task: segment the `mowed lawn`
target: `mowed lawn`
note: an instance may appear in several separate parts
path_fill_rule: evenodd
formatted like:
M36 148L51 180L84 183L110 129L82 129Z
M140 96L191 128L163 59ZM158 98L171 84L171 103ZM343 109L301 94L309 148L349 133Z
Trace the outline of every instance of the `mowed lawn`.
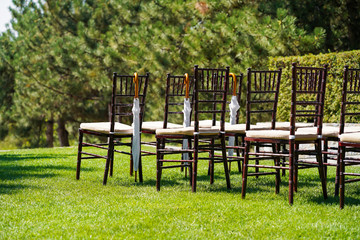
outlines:
M275 194L275 176L267 176L256 179L252 176L248 181L248 192L245 200L241 200L241 176L233 165L231 175L232 190L227 190L221 164L216 165L214 185L210 185L207 173L207 162L200 162L197 193L192 193L187 179L179 169L164 169L161 192L157 192L155 187L156 177L155 157L143 158L144 170L144 183L135 183L134 178L129 176L128 156L115 154L114 176L109 179L107 186L102 185L103 170L105 164L104 160L83 160L81 178L78 182L75 178L77 147L64 148L0 151L0 239L179 239L291 239L302 238L311 239L334 238L340 239L344 238L355 239L360 238L360 185L356 183L347 185L346 194L346 204L344 210L339 210L338 198L333 197L334 191L335 168L329 168L328 185L329 198L323 201L317 169L304 170L299 173L299 187L295 197L293 206L288 205L287 176L282 178L280 194Z

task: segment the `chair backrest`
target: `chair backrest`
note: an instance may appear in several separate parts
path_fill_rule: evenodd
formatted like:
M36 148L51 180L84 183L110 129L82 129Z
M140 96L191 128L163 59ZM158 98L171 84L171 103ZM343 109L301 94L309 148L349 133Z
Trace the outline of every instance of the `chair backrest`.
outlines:
M174 123L183 124L183 116L184 100L186 96L186 91L188 87L188 96L191 104L192 104L193 92L193 86L194 76L188 76L189 81L187 85L185 75L175 75L167 74L166 85L165 99L164 118L164 123L163 128L167 128L168 121Z
M240 105L240 107L241 109L241 95L243 84L243 74L235 75L236 77L236 82L233 80L235 80L230 72L229 79L229 86L227 94L227 103L226 112L229 113L230 111L228 107L231 101L231 97L234 95L236 96L237 100ZM236 119L236 123L239 123L240 113L240 109L237 112ZM227 113L224 121L228 121L229 117Z
M213 123L211 124L214 126L216 125L216 121L220 121L220 131L224 132L225 122L226 105L227 98L227 94L229 87L229 74L230 68L228 67L222 69L220 68L200 68L195 64L194 71L194 93L193 104L194 120L195 122L194 127L194 131L197 132L199 131L199 119L212 119Z
M344 131L345 123L347 117L354 118L358 121L360 114L360 69L350 69L349 66L345 66L344 71L343 80L342 99L341 104L340 127L339 132L341 135Z
M322 136L322 130L324 103L327 75L327 64L323 68L309 67L303 67L299 66L298 67L296 63L292 63L292 86L291 105L290 128L290 134L293 135L295 134L295 122L306 121L313 121L316 128L317 126L317 132L318 136Z
M265 117L271 118L271 129L275 129L277 108L280 84L282 73L282 69L276 70L253 70L249 67L247 70L247 87L246 110L246 129L249 130L252 123L252 121L261 119L263 122Z
M132 111L133 103L135 95L137 95L139 99L140 111L140 128L141 126L144 114L144 110L146 94L149 80L149 72L145 75L138 75L138 83L137 94L135 88L135 79L134 75L122 75L115 73L113 75L113 84L111 104L110 114L111 124L111 132L115 131L114 130L114 125L115 121L128 124L131 124L133 119L132 118L133 114Z

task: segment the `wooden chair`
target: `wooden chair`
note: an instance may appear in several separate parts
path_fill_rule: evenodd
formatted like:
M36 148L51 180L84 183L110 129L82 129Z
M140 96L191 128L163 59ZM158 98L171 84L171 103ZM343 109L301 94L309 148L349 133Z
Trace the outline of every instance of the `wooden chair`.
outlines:
M340 121L339 138L339 162L338 173L340 177L340 209L344 208L345 198L345 183L350 183L360 181L360 173L356 173L350 172L351 170L347 168L349 166L360 165L360 158L358 154L360 151L360 132L345 132L345 120L350 117L354 120L359 121L360 111L360 69L351 69L347 66L345 66L344 73L343 83L342 100ZM345 176L353 176L349 179L345 179ZM349 154L347 153L358 153L356 154Z
M327 76L327 65L323 68L305 67L300 67L293 63L292 68L292 84L291 105L290 130L276 130L275 121L271 130L250 130L246 131L242 192L242 198L245 198L248 176L271 175L276 175L275 179L276 193L278 193L280 180L279 170L284 169L289 170L289 204L293 205L293 192L294 194L297 178L297 171L298 167L305 168L308 166L317 166L319 170L323 194L325 199L327 198L326 185L321 155L321 146L322 124L325 89ZM296 129L295 123L306 119L315 120L316 131L312 132L302 132ZM272 144L272 151L260 151L250 152L250 146L255 143L268 143ZM313 153L314 151L316 155L316 162L305 162L299 159L298 156ZM264 164L260 165L256 161L258 158L262 159L265 157L270 157L274 159L274 164ZM271 169L276 171L248 173L248 167ZM300 144L314 144L316 151L300 150ZM280 152L279 145L289 145L289 153L284 153ZM290 161L284 166L280 165L280 158L287 157ZM270 91L265 89L261 90L256 89L252 90L250 86L247 90L251 92L255 91L267 93ZM247 112L247 124L249 124L251 109L249 108ZM256 160L254 164L249 164L249 160ZM253 85L260 85L261 82Z
M194 73L192 110L194 122L194 126L177 129L160 129L156 130L157 148L157 189L159 192L162 173L163 169L170 168L183 167L187 165L191 172L190 177L193 192L196 192L197 170L197 165L199 160L206 160L210 161L212 166L215 161L219 160L223 163L227 187L230 188L230 181L228 169L228 164L226 155L225 134L226 95L228 90L229 72L229 66L225 69L211 68L201 68L194 66ZM175 139L181 140L187 138L189 145L189 149L175 148L166 144L171 141ZM199 126L199 119L212 119L212 124L208 127L203 127ZM173 158L169 160L170 156L179 155L181 156L184 152L189 154L189 159L183 159L183 157L179 160ZM221 157L218 157L214 154L216 150L222 151ZM165 108L165 122L170 111ZM208 156L205 155L200 157L199 152L209 152ZM214 183L213 174L210 175L210 183ZM221 121L217 127L216 121ZM214 142L220 139L220 143Z
M138 77L136 73L133 75L120 75L114 72L113 77L112 95L111 99L110 122L81 123L79 130L79 139L77 165L76 179L80 179L81 159L95 159L99 158L106 159L105 171L104 173L103 184L106 185L110 167L110 176L113 175L114 152L125 154L130 156L130 166L133 167L132 156L132 148L133 128L131 125L133 118L133 114L132 110L134 98L138 96L140 105L140 128L143 118L145 101L149 78L149 73ZM109 141L106 143L88 143L83 141L83 135L92 135L101 137L105 137ZM100 155L93 153L83 151L83 147L93 147L105 150L107 151L107 155ZM139 179L141 183L143 180L141 160L141 156L140 155L139 164ZM131 148L130 152L126 151L122 149L116 150L114 146L127 146ZM121 140L126 138L131 139L131 143L121 142Z

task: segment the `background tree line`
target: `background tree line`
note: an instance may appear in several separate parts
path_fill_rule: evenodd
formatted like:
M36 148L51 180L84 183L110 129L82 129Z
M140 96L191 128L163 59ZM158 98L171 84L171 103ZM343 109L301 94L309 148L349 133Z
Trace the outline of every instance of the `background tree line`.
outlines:
M86 121L107 121L112 72L129 73L136 71L140 73L150 72L151 78L145 120L162 120L164 87L166 73L182 74L191 71L193 65L198 64L202 66L231 66L231 71L238 73L249 67L258 68L266 68L268 56L286 56L313 53L359 49L359 20L360 0L293 0L254 1L248 0L124 0L120 1L114 0L12 0L15 6L12 10L11 29L0 35L0 141L8 145L14 145L18 147L67 146L72 140L76 139L79 123Z

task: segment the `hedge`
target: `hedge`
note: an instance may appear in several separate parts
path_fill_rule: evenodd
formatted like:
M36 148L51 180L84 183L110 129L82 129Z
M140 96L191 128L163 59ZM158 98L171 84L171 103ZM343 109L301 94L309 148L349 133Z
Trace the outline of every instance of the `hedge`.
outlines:
M338 123L340 118L340 109L342 85L344 66L347 65L351 68L360 68L360 50L354 50L345 52L313 55L281 57L273 57L269 58L268 67L271 69L283 68L283 73L280 88L277 121L289 121L290 117L291 85L291 64L295 62L302 66L320 67L327 63L329 67L325 99L324 116L324 122ZM352 121L356 121L353 118Z

